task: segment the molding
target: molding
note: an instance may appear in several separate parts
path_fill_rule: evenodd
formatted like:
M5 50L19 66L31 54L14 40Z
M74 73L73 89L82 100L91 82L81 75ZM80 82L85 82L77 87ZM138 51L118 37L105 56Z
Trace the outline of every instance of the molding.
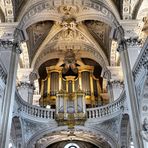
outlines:
M53 0L49 2L48 1L40 2L34 4L33 7L28 8L27 11L22 18L20 22L19 27L21 29L25 27L23 26L26 26L25 29L26 27L31 25L31 22L29 25L28 21L29 21L31 17L35 17L38 13L38 17L39 17L39 13L46 9L47 10L50 12L55 6L56 8L62 5L75 5L81 7L81 8L84 7L90 8L100 12L104 15L101 16L103 16L103 20L110 20L111 24L115 25L113 26L118 26L118 24L119 24L114 15L109 9L109 8L105 6L106 5L98 1L97 2L92 0L93 1L86 0L88 1L79 1L78 3L78 0L70 1L69 2L65 0L63 1L53 1ZM59 21L60 19L57 20L56 16L55 19L53 18L55 20ZM40 20L36 20L37 22ZM25 25L28 24L27 26Z
M7 40L0 40L0 48L1 46L0 50L3 51L8 50L12 50L12 48L15 48L14 52L15 50L15 52L20 54L22 52L20 48L19 43Z
M99 52L94 49L94 47L89 46L91 45L84 44L80 43L82 44L70 44L69 46L64 44L64 43L60 45L58 45L55 47L54 48L55 44L51 44L50 47L48 45L44 50L39 56L34 64L36 64L31 66L33 67L36 72L37 70L41 64L45 62L48 59L46 58L50 59L50 58L53 53L55 58L60 58L62 55L64 51L68 48L72 48L74 50L78 50L82 57L88 57L92 59L92 57L94 57L97 63L98 62L101 66L102 67L106 67L106 64L103 59ZM64 47L65 49L63 52L61 51ZM83 54L81 53L85 52L85 54ZM91 55L87 55L89 54L91 53ZM81 50L82 49L84 50Z
M133 73L134 78L136 81L136 77L137 78L139 74L141 69L142 69L143 65L145 62L146 60L147 62L148 48L148 38L147 38L144 45L143 44L143 48L142 48L140 53L137 59L132 71Z

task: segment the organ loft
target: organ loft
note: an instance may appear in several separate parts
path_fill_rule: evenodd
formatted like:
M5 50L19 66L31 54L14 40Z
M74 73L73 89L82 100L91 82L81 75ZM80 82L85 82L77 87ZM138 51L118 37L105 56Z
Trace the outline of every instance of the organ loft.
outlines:
M0 0L0 148L148 148L148 0Z
M40 106L53 109L56 109L56 118L61 125L61 121L70 120L79 120L79 124L82 124L81 120L85 120L86 116L86 108L89 108L101 106L109 103L107 89L107 80L101 77L101 73L102 69L98 63L92 60L88 59L82 59L76 60L76 56L73 50L72 49L68 49L65 53L64 58L62 61L58 61L57 65L44 67L45 69L46 74L44 78L40 77L40 87L41 97L39 102ZM92 63L88 65L88 62ZM51 62L53 61L49 61L49 63Z

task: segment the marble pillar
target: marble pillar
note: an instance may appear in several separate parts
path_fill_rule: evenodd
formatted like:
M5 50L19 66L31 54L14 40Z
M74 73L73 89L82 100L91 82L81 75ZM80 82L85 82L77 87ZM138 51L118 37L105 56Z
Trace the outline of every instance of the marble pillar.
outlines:
M11 44L8 45L9 49L11 53L10 60L10 65L8 71L8 75L7 79L5 92L3 104L2 113L2 127L1 125L2 133L0 139L0 148L8 148L9 144L10 134L11 129L12 115L14 102L16 86L16 77L18 62L20 51L20 49L17 43L14 43L10 41ZM10 47L11 45L11 48Z
M127 48L126 42L125 40L121 40L121 42L120 42L117 50L119 51L121 61L123 70L124 79L126 94L126 99L128 106L130 120L132 136L133 137L134 147L137 148L142 148L144 147L143 144L142 136L140 134L141 129L139 113L137 98L136 94L135 85L133 79L132 71L131 70L129 58Z

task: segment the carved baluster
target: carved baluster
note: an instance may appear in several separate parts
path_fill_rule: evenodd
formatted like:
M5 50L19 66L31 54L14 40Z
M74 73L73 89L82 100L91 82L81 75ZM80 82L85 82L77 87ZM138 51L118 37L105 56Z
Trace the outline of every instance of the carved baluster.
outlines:
M93 110L93 118L96 118L96 110Z
M39 111L39 117L41 117L41 109L37 110Z
M52 110L53 114L53 119L55 119L55 112L53 111Z
M104 108L103 110L103 114L105 117L106 113L106 108Z
M44 111L45 110L41 109L41 118L45 117L44 116Z
M98 116L98 109L96 109L96 119Z
M37 107L37 117L39 117L39 109Z
M48 110L46 110L45 113L45 118L48 119Z
M100 117L100 109L98 109L98 117Z
M51 119L53 119L53 112L51 110Z
M36 116L36 109L35 107L33 112L34 116Z
M50 119L50 111L48 111L48 119Z
M90 118L90 111L87 111L87 118Z

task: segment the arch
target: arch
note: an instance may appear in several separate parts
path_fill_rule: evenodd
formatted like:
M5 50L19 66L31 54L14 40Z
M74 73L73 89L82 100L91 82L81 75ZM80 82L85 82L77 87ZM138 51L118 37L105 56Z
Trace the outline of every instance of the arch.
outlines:
M55 7L59 7L62 3L63 6L65 4L66 6L67 2L65 1L59 1L57 4L56 1L47 2L49 1L45 1L43 2L42 2L34 4L34 6L27 9L27 11L23 16L21 19L20 23L18 26L18 28L24 31L25 31L26 28L32 24L36 23L37 22L47 20L51 20L55 21L60 22L62 21L59 14L51 8ZM88 19L92 19L92 17L97 20L101 20L103 22L107 23L115 28L119 26L120 26L118 21L114 14L107 5L99 1L82 1L78 2L77 0L74 0L74 2L69 2L68 5L77 5L81 8L82 7L87 7L91 9L95 10L96 15L92 16L94 15L89 16L87 15L77 16L78 20L80 21L84 20L84 16ZM110 2L110 7L112 4L112 2ZM53 15L49 15L50 13ZM94 13L95 12L91 13L94 14ZM48 10L50 9L51 11ZM46 13L47 15L45 15ZM117 14L116 15L117 17ZM31 18L33 19L30 19Z
M136 19L137 16L140 8L143 2L143 0L138 0L137 3L134 8L132 14L132 18L135 19Z
M37 70L40 66L40 65L48 60L52 59L53 57L56 58L61 58L63 57L64 59L64 52L63 52L56 50L52 50L52 47L50 51L50 48L47 48L47 50L43 51L37 59L34 65L32 65L32 68L34 68L34 71L38 71ZM105 68L106 66L106 65L103 59L100 55L99 52L95 51L92 47L88 46L89 47L86 47L78 51L79 55L81 55L81 58L89 58L94 60L98 63L99 63L101 67Z
M109 61L103 51L99 44L95 41L91 39L91 37L88 33L87 35L87 31L80 30L82 27L78 29L75 29L82 34L83 34L83 36L90 42L89 44L87 43L86 45L85 41L83 44L85 45L82 45L82 42L76 42L78 43L70 42L71 44L71 46L75 47L76 45L76 49L79 45L79 48L85 48L80 50L85 50L92 53L93 55L94 53L94 58L95 58L97 54L98 58L97 56L98 59L96 60L100 62L98 63L103 67L105 67L109 65ZM48 35L47 37L43 43L39 48L36 53L31 64L31 68L34 68L37 62L38 65L39 63L40 59L45 61L45 58L44 60L43 55L46 56L49 52L50 50L50 53L55 51L56 53L56 50L61 50L60 47L60 43L59 41L57 45L57 42L51 42L50 41L59 33L63 31L61 28L57 27L56 31L52 31L52 34L51 32L49 37ZM63 41L61 45L64 47L64 42L63 44ZM58 47L53 47L56 45ZM50 45L47 44L50 42L50 44ZM88 50L88 48L90 48L89 51ZM66 46L66 42L65 41L65 44ZM56 57L58 56L56 55L55 55ZM66 47L65 45L65 49ZM58 49L55 49L56 48Z
M130 132L130 126L129 115L127 114L123 114L121 121L120 134L120 140L121 138L120 145L121 143L121 148L124 148L129 147Z
M148 1L146 0L141 0L139 6L139 8L137 12L137 17L136 15L137 19L141 19L142 21L143 17L144 17L148 16Z
M86 1L80 1L74 0L73 2L71 1L67 4L69 5L75 5L80 8L82 7L86 7L91 10L93 10L94 11L89 11L89 10L84 13L76 14L76 23L81 22L85 20L97 20L105 23L112 27L113 30L117 29L118 30L116 34L120 34L124 33L118 28L120 26L118 21L116 17L112 11L110 10L110 6L114 7L113 6L113 3L110 1L106 4L102 2L98 1L90 1L84 2ZM52 20L58 22L62 22L62 18L63 19L60 14L56 12L58 10L54 10L53 7L60 7L60 6L65 4L66 6L67 2L68 1L63 1L59 0L59 2L53 1L51 0L51 2L47 1L35 3L33 7L29 7L27 12L25 13L21 19L20 23L18 26L19 29L24 31L25 39L26 40L28 39L26 29L31 25L38 22L48 20ZM44 46L58 33L63 29L59 27L55 28L57 29L51 29L50 35L49 33L46 38L37 51L31 63L31 68L34 68L34 66L39 57L41 52L43 51L45 47ZM105 54L101 48L100 45L93 41L92 46L95 46L94 50L99 50L98 55L99 55L98 59L100 58L103 62L102 66L105 67L109 65L109 58L108 60ZM89 35L85 33L88 31L82 33L86 36L88 36ZM93 52L98 53L95 51L91 51ZM54 28L56 25L53 26L53 27ZM55 30L57 31L52 31ZM88 11L88 15L87 13ZM52 37L51 35L52 33Z
M64 148L69 148L73 146L75 148L80 148L79 145L78 145L75 143L70 143L66 144Z
M84 134L81 138L80 136L74 140L77 140L86 141L91 143L97 146L98 146L98 145L100 141L100 140L104 140L103 141L108 143L108 145L112 146L110 147L118 148L119 146L117 140L108 133L105 133L107 132L103 130L98 128L97 129L86 127L76 126L75 128L76 134L79 130L80 131L82 135L83 131L85 133L85 137ZM37 141L41 139L45 136L47 136L53 133L55 136L58 132L62 133L62 131L64 132L69 131L67 126L59 126L61 127L54 128L52 129L48 128L41 131L39 131L31 137L26 146L26 148L31 148L31 146L37 142ZM46 148L45 147L51 144L62 140L67 140L64 138L65 139L57 138L55 139L51 139L54 141L49 141L42 147ZM91 135L92 132L92 137L94 134L97 138L98 136L98 141L94 138L93 138L90 136L86 137L86 135ZM74 136L73 137L74 139Z

